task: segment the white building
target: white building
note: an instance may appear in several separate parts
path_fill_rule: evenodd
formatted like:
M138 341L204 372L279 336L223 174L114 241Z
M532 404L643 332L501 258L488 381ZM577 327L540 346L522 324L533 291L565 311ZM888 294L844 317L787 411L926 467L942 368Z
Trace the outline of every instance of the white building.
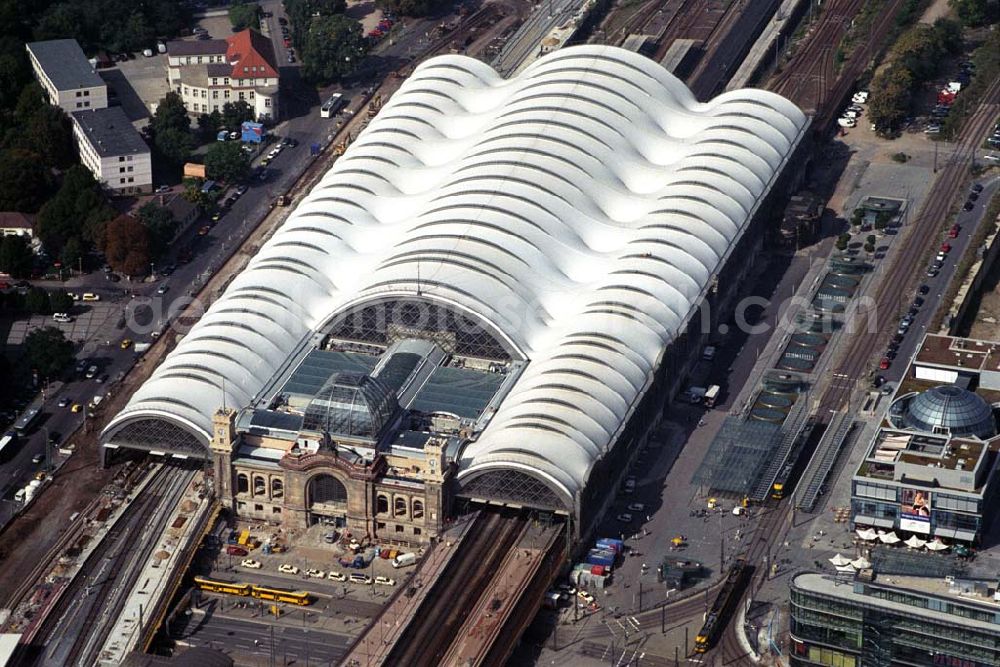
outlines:
M61 39L30 43L26 46L35 76L48 95L50 103L61 107L68 113L85 109L105 109L108 105L107 86L94 70L75 39Z
M34 215L17 212L0 212L0 237L16 235L25 236L30 241L34 238L33 229Z
M254 111L255 117L262 121L278 119L278 106L279 75L272 42L256 31L247 29L222 40L173 41L168 44L168 80L172 88L181 96L189 114L196 115L221 110L226 102L246 101Z
M106 188L117 194L126 195L145 193L152 191L152 175L150 149L119 106L101 109L75 112L71 114L74 137L78 146L81 161Z

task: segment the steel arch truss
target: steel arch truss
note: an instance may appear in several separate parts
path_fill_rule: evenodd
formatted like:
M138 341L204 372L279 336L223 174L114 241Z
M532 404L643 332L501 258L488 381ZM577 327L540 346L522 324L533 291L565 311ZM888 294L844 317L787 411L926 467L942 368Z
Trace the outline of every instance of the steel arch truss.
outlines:
M572 511L572 507L568 505L566 497L537 477L522 471L510 469L495 469L475 476L461 483L459 495L472 499L483 499L516 504L527 507L559 511Z
M206 459L210 458L206 442L200 437L189 430L169 420L160 418L146 418L128 422L108 437L104 444L125 448L161 452L190 457Z

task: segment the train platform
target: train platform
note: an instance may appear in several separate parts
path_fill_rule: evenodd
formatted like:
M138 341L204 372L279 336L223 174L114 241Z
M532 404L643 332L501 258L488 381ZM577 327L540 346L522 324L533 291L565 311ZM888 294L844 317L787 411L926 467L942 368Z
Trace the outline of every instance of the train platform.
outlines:
M746 87L758 73L763 63L771 57L771 52L783 37L787 39L788 31L794 29L794 24L790 18L798 16L802 6L807 0L784 0L772 20L768 22L762 33L755 42L739 68L734 74L726 87L726 92Z
M435 543L425 554L411 580L411 584L399 590L351 647L340 663L348 666L377 665L384 664L415 612L420 608L436 580L445 569L470 528L474 524L476 515L469 515L446 531L439 542Z

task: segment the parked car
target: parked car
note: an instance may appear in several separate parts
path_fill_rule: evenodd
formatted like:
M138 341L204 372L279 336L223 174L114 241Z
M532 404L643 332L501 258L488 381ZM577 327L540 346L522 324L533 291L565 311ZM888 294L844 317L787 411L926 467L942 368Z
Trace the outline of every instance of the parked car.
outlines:
M957 223L950 228L948 235L951 238L957 238L960 232L961 227Z
M370 576L360 573L352 573L349 578L349 581L352 583L368 585L372 584L373 580Z
M633 518L632 514L625 512L627 513L621 513L616 517L618 521L624 522L626 523L631 522Z
M926 296L929 293L930 289L928 285L924 284L922 284L918 289L918 294L922 296Z
M278 568L278 572L285 573L295 575L299 573L299 568L293 565L289 564L281 564Z
M347 577L343 573L332 571L330 571L327 576L328 580L336 581L341 582L347 582Z
M644 503L635 503L629 504L627 509L631 511L640 512L644 511Z
M64 408L70 405L70 399L66 397L62 397L64 398L61 398L57 405L61 408Z
M313 578L317 578L321 579L326 578L326 574L324 571L312 568L305 570L306 576Z
M248 558L241 561L241 566L245 568L256 569L260 569L262 566L260 562L255 560L251 558Z
M880 362L879 364L879 368L883 370L887 369L889 368L891 364L890 360L886 357L883 357Z
M163 184L165 185L163 185L158 186L155 190L155 194L160 194L168 192L171 190L171 186Z
M377 585L394 586L396 582L394 579L383 576L376 576L374 580L374 584Z

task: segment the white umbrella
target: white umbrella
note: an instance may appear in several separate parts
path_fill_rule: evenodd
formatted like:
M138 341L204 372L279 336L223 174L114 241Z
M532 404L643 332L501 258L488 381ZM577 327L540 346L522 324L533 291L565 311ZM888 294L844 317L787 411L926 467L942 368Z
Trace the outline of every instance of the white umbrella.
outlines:
M851 565L858 570L861 570L871 568L872 564L863 556L853 561L851 561Z
M915 535L913 535L905 541L906 546L910 548L917 549L921 548L927 544L927 542L919 538Z
M890 532L879 535L879 539L886 544L895 544L900 542L900 538L893 532Z
M867 541L875 540L879 536L874 530L869 528L870 529L860 529L856 531L857 534L860 539Z
M849 562L848 564L841 566L836 567L837 572L844 573L853 573L856 571L854 566Z
M926 544L926 549L934 551L939 551L947 549L951 547L937 539L931 541Z
M835 567L841 567L850 563L851 561L850 559L844 556L839 553L837 553L835 557L828 559Z

